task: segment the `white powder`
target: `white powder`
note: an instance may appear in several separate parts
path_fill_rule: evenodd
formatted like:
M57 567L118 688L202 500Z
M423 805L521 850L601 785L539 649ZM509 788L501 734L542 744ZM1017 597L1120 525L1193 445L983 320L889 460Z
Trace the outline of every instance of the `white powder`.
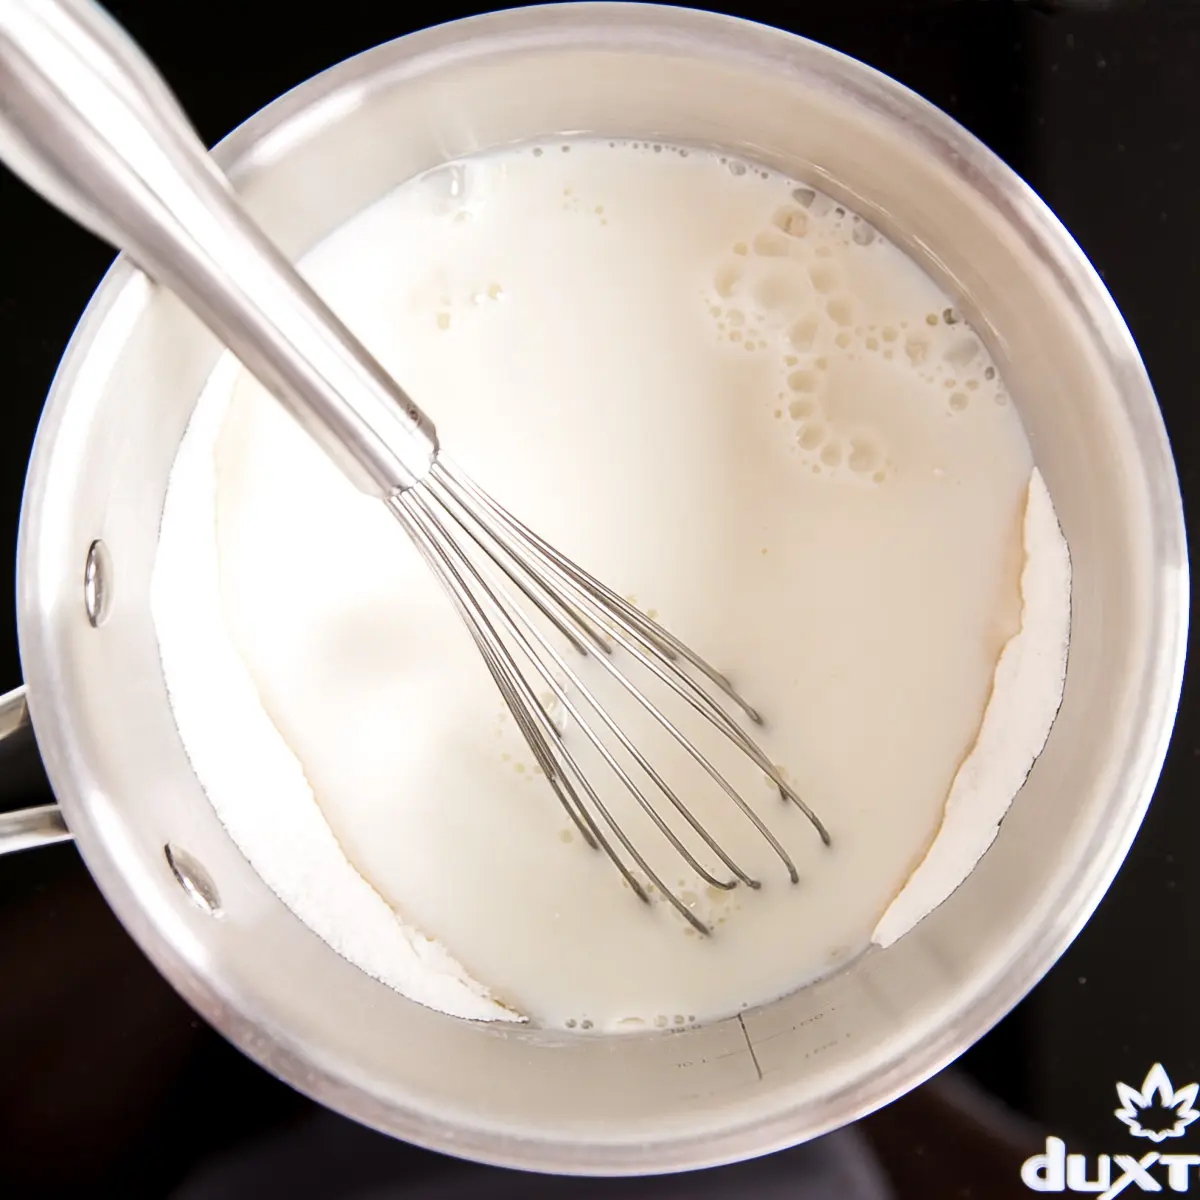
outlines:
M163 512L150 602L173 713L192 767L230 836L266 883L292 912L336 951L368 973L413 1000L449 1014L480 1020L523 1020L467 975L439 943L404 925L393 910L350 864L321 811L300 763L264 711L254 684L230 641L222 617L215 518L215 445L241 365L228 354L218 363L199 400L176 459Z
M955 776L940 830L930 849L878 923L871 940L879 946L890 946L945 900L964 881L995 839L999 825L1045 744L1060 705L1065 682L1070 626L1071 569L1069 551L1041 473L1034 469L1029 485L1023 527L1025 561L1021 578L1021 626L1005 646L995 669L992 694L973 748Z

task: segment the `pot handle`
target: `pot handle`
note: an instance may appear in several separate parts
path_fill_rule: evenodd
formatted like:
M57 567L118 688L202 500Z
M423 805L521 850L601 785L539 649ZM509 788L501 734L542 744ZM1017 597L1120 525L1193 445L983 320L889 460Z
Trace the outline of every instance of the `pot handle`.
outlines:
M17 780L17 790L26 790L23 784L33 773L27 766L37 761L37 749L29 716L24 687L19 687L0 696L0 799L4 794L12 778ZM68 840L71 836L58 806L50 804L0 813L0 855Z

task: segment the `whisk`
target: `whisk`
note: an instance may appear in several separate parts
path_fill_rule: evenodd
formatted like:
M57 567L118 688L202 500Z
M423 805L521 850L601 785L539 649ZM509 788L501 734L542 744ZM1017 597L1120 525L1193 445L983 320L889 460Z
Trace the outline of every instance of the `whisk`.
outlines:
M119 26L90 0L0 0L0 157L48 200L130 257L152 279L176 293L323 447L359 488L384 500L460 613L537 764L587 845L606 854L641 901L656 891L702 934L712 931L656 872L604 798L605 788L580 761L579 749L615 778L665 840L710 887L761 886L713 836L694 808L615 718L571 661L573 655L592 658L693 764L696 780L724 795L773 851L791 882L799 880L794 860L762 818L690 736L630 676L632 663L760 769L787 802L799 806L825 845L831 840L824 825L728 709L756 727L763 720L728 679L656 622L583 570L503 508L441 451L433 424L318 297L253 221L202 146L163 80ZM572 723L569 738L552 718L546 688ZM701 844L722 867L704 866Z

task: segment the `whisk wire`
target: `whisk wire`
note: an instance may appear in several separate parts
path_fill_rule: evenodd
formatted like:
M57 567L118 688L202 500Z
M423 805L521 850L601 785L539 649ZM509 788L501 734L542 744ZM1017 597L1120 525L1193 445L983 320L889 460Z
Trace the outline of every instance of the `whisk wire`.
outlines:
M425 483L444 505L450 499L489 535L491 542L527 572L580 628L596 638L583 615L564 600L564 588L589 615L604 626L604 633L679 696L739 745L771 779L784 798L797 805L828 846L831 840L826 826L743 729L689 674L677 668L676 661L681 656L729 696L756 725L763 725L762 716L739 695L728 679L683 643L577 565L497 504L486 492L441 455ZM535 555L531 560L517 554L504 532ZM495 520L502 530L498 534L482 514ZM464 525L475 542L481 545L475 531ZM611 649L601 639L600 646L607 652ZM482 547L493 558L493 549Z
M430 473L431 480L447 483L468 494L513 535L518 537L567 576L587 594L608 607L607 616L657 648L670 662L681 656L711 681L757 725L764 724L761 715L739 694L725 675L718 671L667 630L662 628L602 582L587 573L502 507L444 456L439 456Z
M745 872L712 836L611 717L584 683L505 593L501 584L495 593L505 599L511 617L520 622L592 708L603 723L693 829L739 880L752 888L758 888L761 884ZM758 816L696 745L612 663L605 654L595 658L599 664L644 710L650 714L735 803L782 859L793 882L799 878L790 857ZM455 503L447 508L449 513L474 543L491 556L492 551L471 528L461 507ZM733 884L718 880L701 867L686 851L677 845L677 849L710 885L728 889ZM636 657L672 686L675 682L631 646ZM588 725L564 697L559 699L583 727ZM646 809L664 834L674 842L672 835L652 810ZM499 547L523 569L526 565L507 545ZM579 618L558 594L553 598L574 620ZM603 755L605 749L588 728L589 739ZM630 782L628 786L645 808L644 795ZM517 582L517 577L505 569L506 578Z
M571 753L563 735L513 656L512 646L522 655L600 758L676 852L709 885L726 891L739 881L755 889L762 885L735 862L552 644L509 589L515 589L580 655L592 657L718 786L781 859L793 883L800 878L791 856L736 788L660 708L610 659L614 646L622 650L741 750L806 816L826 844L831 840L825 827L741 726L680 664L681 659L721 691L754 723L762 725L761 715L738 695L729 680L678 640L521 523L441 455L421 482L393 496L389 505L456 606L535 759L586 844L607 854L640 900L651 897L589 811L588 803L654 889L700 933L712 932L648 864ZM595 718L691 829L737 878L724 881L705 869L591 724ZM572 697L572 692L595 716L590 719Z
M457 544L430 507L425 496L416 495L413 499L443 544L455 550L463 567L473 579L512 638L592 746L680 855L710 885L727 889L733 885L718 879L705 869L662 818L647 797L621 765L564 688L538 655L529 638L536 640L545 655L564 675L627 752L649 776L706 842L741 879L748 879L727 857L724 852L679 800L628 736L612 719L591 691L572 670L498 584L490 583L479 569L458 549Z
M563 742L540 700L536 697L460 570L468 571L500 612L499 603L459 548L412 488L396 497L389 506L412 537L425 560L454 601L505 700L557 796L588 843L603 850L642 901L649 902L650 895L612 847L586 809L571 782L573 776L631 858L646 875L651 885L703 935L711 932L669 888L641 854L609 810ZM601 743L598 748L621 778L625 774ZM685 847L678 843L681 854L694 863ZM543 674L549 685L555 687L554 680ZM531 661L540 666L531 653Z

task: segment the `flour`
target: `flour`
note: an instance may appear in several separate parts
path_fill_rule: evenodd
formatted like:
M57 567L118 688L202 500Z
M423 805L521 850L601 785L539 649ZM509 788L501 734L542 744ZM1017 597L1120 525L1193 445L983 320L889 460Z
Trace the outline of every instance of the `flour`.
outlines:
M1000 823L1044 745L1060 705L1065 682L1070 625L1071 567L1069 553L1041 473L1035 469L1030 481L1023 524L1024 564L1021 579L1022 612L1020 629L1005 645L995 671L992 693L975 744L956 775L940 829L931 848L873 930L872 941L881 947L891 945L947 898L964 881L995 839Z

